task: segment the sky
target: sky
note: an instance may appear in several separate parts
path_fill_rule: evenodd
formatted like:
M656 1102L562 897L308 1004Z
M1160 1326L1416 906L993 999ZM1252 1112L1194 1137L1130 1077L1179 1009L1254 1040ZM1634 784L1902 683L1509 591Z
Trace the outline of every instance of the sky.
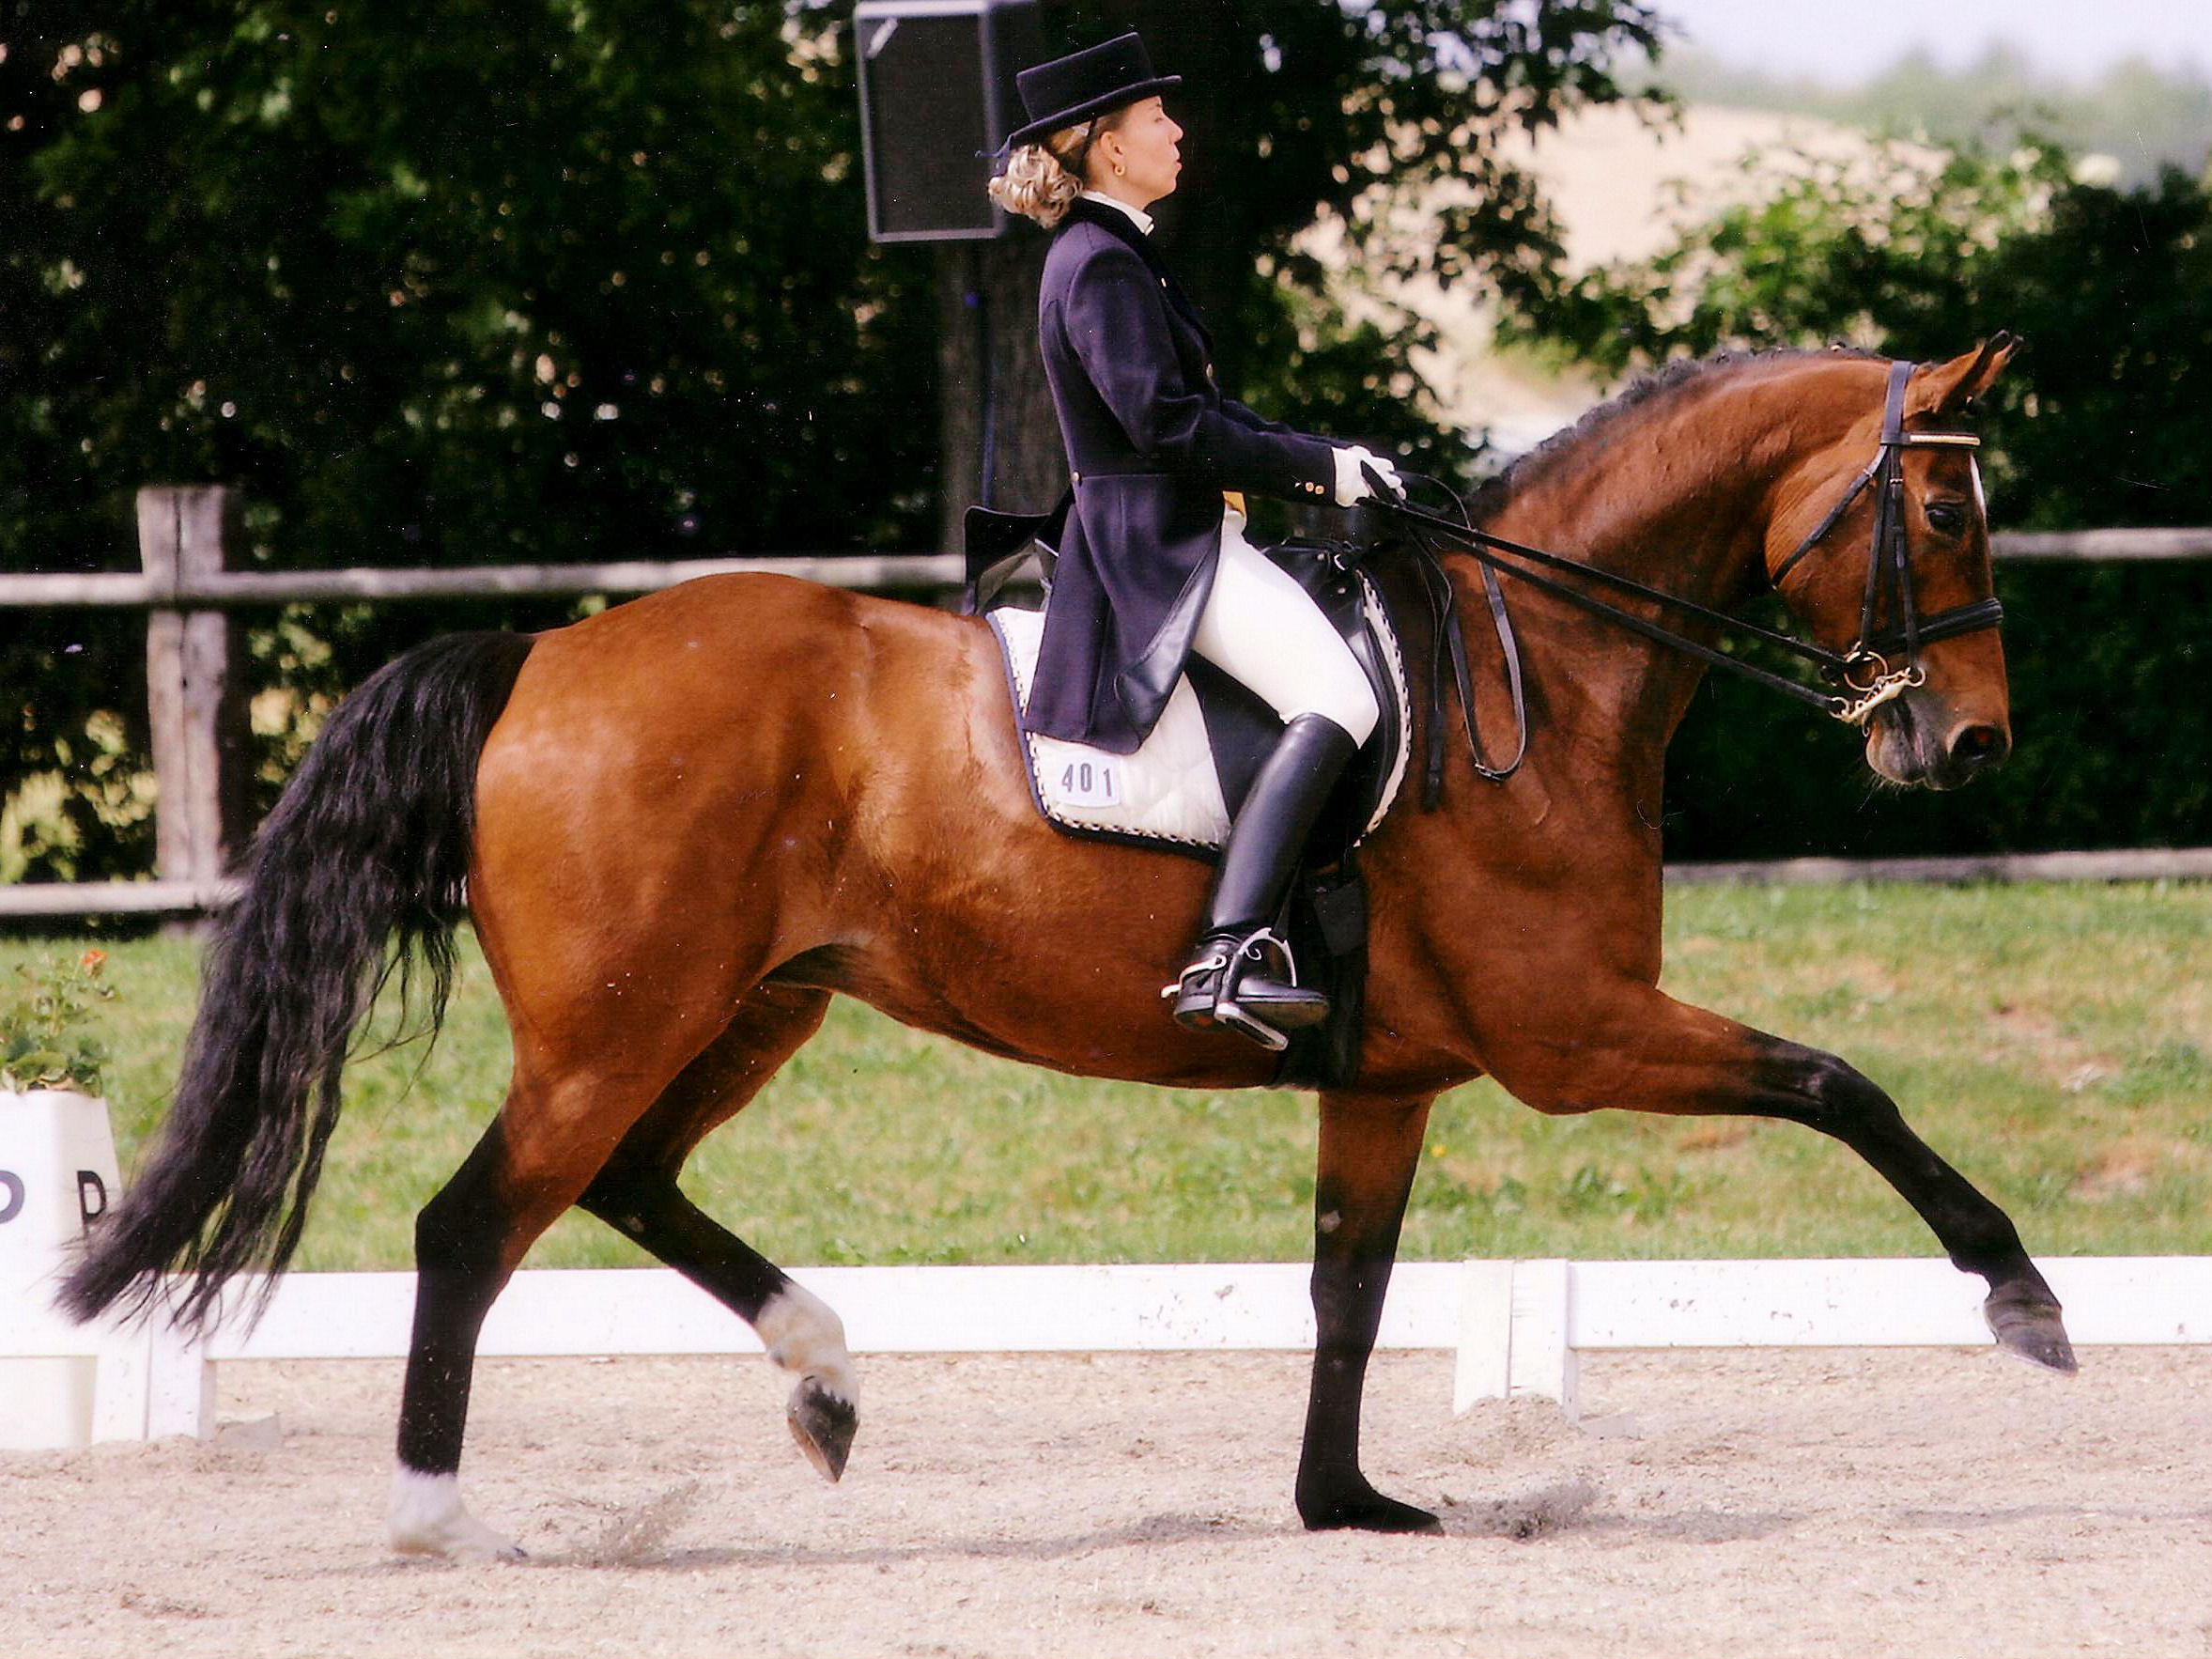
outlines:
M1993 40L2008 43L2052 76L2087 80L2131 54L2169 69L2190 67L2212 78L2212 0L1651 0L1689 46L1733 64L1850 85L1884 69L1908 51L1922 46L1947 68L1973 61Z

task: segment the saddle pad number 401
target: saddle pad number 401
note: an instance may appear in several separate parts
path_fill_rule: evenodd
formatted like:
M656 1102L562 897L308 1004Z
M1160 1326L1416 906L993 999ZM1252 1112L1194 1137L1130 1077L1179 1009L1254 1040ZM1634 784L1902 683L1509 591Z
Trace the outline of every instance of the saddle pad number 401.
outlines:
M1125 755L1035 734L1023 734L1031 787L1043 814L1058 826L1077 832L1102 832L1204 847L1218 845L1228 831L1228 817L1198 700L1185 678L1177 684L1158 725L1135 752ZM1044 623L1040 612L1003 609L990 612L989 619L1003 646L1017 703L1027 705Z
M1136 752L1125 755L1030 733L1021 734L1032 793L1043 816L1063 830L1214 849L1227 839L1230 823L1202 710L1186 676L1179 680L1157 724ZM987 615L1003 651L1016 706L1027 706L1043 629L1042 613L1004 607ZM1374 589L1364 575L1360 579L1370 628L1381 642L1400 734L1410 727L1410 698L1400 652ZM1406 773L1407 751L1401 741L1366 829L1370 832L1388 810Z
M1062 767L1057 795L1068 804L1090 807L1108 807L1121 805L1122 798L1119 779L1119 767L1116 764L1070 761Z

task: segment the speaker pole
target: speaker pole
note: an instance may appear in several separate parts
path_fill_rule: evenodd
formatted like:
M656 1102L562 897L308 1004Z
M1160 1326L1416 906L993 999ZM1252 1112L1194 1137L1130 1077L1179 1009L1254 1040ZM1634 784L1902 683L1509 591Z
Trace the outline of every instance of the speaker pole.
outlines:
M976 316L977 356L981 434L981 471L978 500L987 509L995 506L996 451L996 398L994 393L994 348L989 286L986 279L982 244L968 242L968 302Z

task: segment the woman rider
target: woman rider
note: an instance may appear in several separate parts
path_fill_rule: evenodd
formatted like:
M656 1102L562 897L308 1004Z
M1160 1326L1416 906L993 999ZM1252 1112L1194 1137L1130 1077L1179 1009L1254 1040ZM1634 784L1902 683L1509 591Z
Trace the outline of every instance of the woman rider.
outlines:
M1196 1030L1226 1026L1260 1041L1326 1017L1326 998L1292 983L1261 951L1309 830L1332 786L1380 718L1371 689L1353 654L1300 585L1248 543L1237 490L1348 506L1372 493L1366 471L1399 488L1388 460L1267 421L1221 393L1213 379L1209 332L1153 246L1149 207L1176 189L1181 132L1157 96L1181 79L1156 76L1135 33L1020 72L1017 76L1029 123L1010 136L1006 169L988 188L1001 207L1057 230L1040 287L1039 342L1070 464L1075 504L1062 533L1025 729L1123 753L1136 751L1157 721L1194 651L1272 705L1285 728L1234 819L1214 879L1200 938L1174 987L1176 1019Z

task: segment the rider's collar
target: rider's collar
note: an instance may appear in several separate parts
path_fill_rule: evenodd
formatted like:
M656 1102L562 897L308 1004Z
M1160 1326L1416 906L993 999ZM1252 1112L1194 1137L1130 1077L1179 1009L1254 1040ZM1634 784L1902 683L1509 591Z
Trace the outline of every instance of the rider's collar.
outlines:
M1152 216L1144 210L1097 190L1086 189L1079 194L1082 199L1105 205L1125 215L1141 233L1149 237L1154 229L1154 222Z

